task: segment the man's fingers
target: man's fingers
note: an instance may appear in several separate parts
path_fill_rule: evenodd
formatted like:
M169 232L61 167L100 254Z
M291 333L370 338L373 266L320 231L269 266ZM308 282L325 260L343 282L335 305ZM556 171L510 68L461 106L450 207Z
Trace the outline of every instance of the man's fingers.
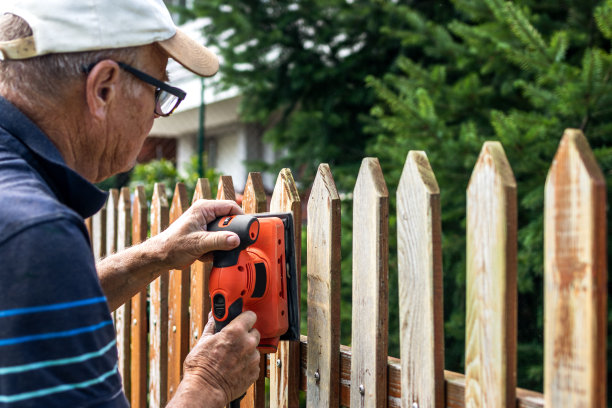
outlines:
M231 200L209 200L201 199L192 204L193 210L201 211L205 218L207 223L211 222L215 219L223 216L241 214L243 213L241 208L237 204L237 203Z
M240 242L239 236L232 232L211 232L203 231L201 235L199 243L199 250L202 254L218 250L222 250L227 251L236 248Z
M228 326L240 326L244 331L249 332L253 327L257 319L257 317L255 313L251 311L244 311L231 322Z
M214 334L215 326L215 321L212 315L212 311L210 311L208 316L208 320L205 326L202 337L210 336L210 335Z

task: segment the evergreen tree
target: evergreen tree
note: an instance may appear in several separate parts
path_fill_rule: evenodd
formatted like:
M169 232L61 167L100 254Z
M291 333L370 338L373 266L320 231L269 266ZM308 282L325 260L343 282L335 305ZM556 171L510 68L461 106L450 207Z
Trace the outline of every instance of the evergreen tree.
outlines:
M228 3L222 0L195 0L193 9L182 11L191 17L208 17L212 22L203 30L207 42L218 45L223 61L221 69L225 86L239 86L243 98L240 119L265 124L266 140L283 149L284 157L271 169L275 174L281 166L291 168L296 179L305 189L310 186L319 163L330 163L339 191L346 193L352 191L361 160L365 155L365 147L372 135L363 131L364 124L375 101L373 89L365 85L366 76L381 76L388 71L402 50L401 39L387 36L380 32L383 25L395 31L408 28L407 22L396 11L396 3L383 0L239 0ZM348 199L342 202L342 343L350 345L351 315L352 202ZM414 1L412 5L424 15L449 20L454 10L439 2ZM397 292L392 292L390 299L390 354L398 356L398 307ZM411 49L411 55L418 58L426 56L419 49ZM261 172L263 163L257 163L253 166Z
M543 378L543 257L543 192L546 175L564 129L570 127L583 128L610 184L612 167L611 142L612 57L609 52L612 35L612 0L598 6L596 2L519 0L511 2L500 0L453 0L452 5L460 15L450 23L428 18L409 6L399 5L396 12L410 25L404 30L386 29L387 35L401 40L406 53L397 60L398 72L377 78L371 77L368 82L380 99L372 113L376 120L369 125L368 131L376 135L376 142L370 145L369 153L380 157L391 192L395 189L408 150L423 150L427 152L441 189L445 304L446 368L462 372L465 329L465 190L482 143L490 139L501 140L514 172L518 185L519 227L518 289L519 293L518 386L541 390ZM409 53L414 49L422 50L425 58L412 58Z

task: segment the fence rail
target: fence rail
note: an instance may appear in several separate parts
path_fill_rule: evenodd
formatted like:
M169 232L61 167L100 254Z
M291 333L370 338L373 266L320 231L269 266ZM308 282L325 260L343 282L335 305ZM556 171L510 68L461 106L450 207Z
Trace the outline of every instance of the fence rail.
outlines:
M363 161L353 194L353 243L352 348L340 345L340 199L329 165L319 167L308 201L307 250L307 275L308 333L299 344L282 342L277 353L262 359L261 375L242 402L241 407L298 407L300 390L305 391L308 407L515 407L604 407L606 402L606 329L607 325L606 194L604 178L581 131L569 129L564 134L550 170L545 189L545 267L544 394L516 388L517 290L517 220L516 183L503 148L498 142L485 142L467 188L467 256L466 375L444 371L440 187L424 152L410 151L397 189L398 273L401 359L387 357L388 331L388 241L389 193L377 158L367 158ZM211 263L197 261L189 269L168 271L114 313L119 353L119 366L132 407L161 407L171 398L182 375L182 361L201 335L210 306L207 287ZM96 259L146 239L150 217L150 234L158 234L189 207L185 185L176 184L172 202L169 206L164 185L156 184L149 209L142 186L133 192L112 190L105 207L88 221ZM250 173L244 190L243 209L246 213L293 211L298 250L301 246L301 200L290 170L280 171L268 210L260 173ZM231 177L221 176L217 199L236 199ZM200 179L192 200L211 197L209 181ZM265 376L270 378L270 396L265 396Z

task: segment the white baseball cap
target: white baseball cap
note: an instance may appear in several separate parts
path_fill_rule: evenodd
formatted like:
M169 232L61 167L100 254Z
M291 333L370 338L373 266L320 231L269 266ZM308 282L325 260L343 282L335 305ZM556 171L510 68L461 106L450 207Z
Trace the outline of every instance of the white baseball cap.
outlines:
M168 10L161 0L0 0L0 15L9 13L19 16L31 26L33 36L9 41L0 42L0 60L19 60L47 54L78 52L138 46L156 43L171 57L191 71L202 76L212 76L217 72L219 65L217 56L207 48L197 42L175 26Z

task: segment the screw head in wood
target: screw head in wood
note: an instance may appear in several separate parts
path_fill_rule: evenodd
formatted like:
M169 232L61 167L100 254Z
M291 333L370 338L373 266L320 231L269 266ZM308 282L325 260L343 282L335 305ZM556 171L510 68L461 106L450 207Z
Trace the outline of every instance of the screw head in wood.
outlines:
M362 395L366 394L365 393L365 388L363 384L360 384L359 387L359 393Z
M280 359L277 359L276 362L276 366L280 368L282 365L282 363Z
M176 331L177 330L175 325L173 325L172 330L175 334Z
M137 319L133 319L133 325L136 326L137 324Z
M198 333L196 333L198 332L194 333L194 338L197 339L198 337Z
M315 370L314 376L314 380L315 378L316 382L319 382L320 378L320 374L318 370L316 372Z

